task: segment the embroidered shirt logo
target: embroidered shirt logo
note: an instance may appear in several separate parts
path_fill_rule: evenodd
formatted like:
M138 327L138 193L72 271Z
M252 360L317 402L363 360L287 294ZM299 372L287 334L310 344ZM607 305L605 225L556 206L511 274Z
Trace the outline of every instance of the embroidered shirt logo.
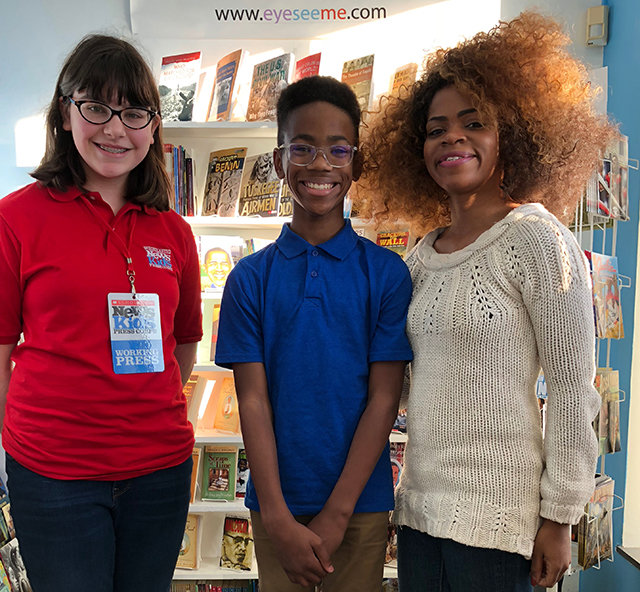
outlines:
M171 250L145 246L144 248L146 252L150 266L167 270L172 270L171 254Z

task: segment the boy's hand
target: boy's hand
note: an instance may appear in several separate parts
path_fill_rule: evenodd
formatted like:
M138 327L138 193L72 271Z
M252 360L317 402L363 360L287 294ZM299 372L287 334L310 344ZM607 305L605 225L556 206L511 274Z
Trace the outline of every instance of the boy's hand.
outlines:
M287 575L292 583L305 587L318 583L329 573L334 570L330 560L330 555L324 545L321 537L293 519L284 526L282 525L269 534L281 564Z
M534 545L530 575L532 586L553 587L562 577L571 564L571 544L570 525L558 523L545 519L537 534Z
M346 517L340 516L328 511L325 506L321 512L314 517L308 525L308 528L318 535L321 539L328 554L330 557L336 551L342 542L348 525L349 519Z

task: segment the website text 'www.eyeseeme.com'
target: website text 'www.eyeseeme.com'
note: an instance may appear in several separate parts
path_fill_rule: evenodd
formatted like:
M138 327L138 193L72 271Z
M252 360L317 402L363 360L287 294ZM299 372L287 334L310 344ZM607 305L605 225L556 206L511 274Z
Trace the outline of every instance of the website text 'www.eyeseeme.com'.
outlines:
M386 18L386 8L382 7L369 8L365 7L361 8L356 7L351 9L227 9L214 9L217 21L253 21L277 24L285 22L300 21L324 21L347 20L377 20Z

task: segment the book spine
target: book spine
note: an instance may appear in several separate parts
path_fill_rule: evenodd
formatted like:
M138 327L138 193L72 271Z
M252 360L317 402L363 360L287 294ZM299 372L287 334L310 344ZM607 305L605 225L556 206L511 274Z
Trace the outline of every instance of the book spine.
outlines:
M180 179L179 170L179 146L174 146L173 151L174 175L173 179L174 181L174 200L173 209L177 212L179 212L178 203L180 193L179 192L179 177Z
M187 195L186 204L186 216L194 216L194 203L193 180L193 161L191 157L187 157L185 161L186 169L186 191Z

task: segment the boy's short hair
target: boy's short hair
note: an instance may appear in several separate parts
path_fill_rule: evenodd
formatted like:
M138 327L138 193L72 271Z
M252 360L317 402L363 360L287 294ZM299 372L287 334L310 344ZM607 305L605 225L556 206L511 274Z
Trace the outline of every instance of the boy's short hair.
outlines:
M307 104L320 101L332 104L346 112L353 122L355 137L355 144L358 145L359 139L359 127L361 119L361 109L353 90L346 84L328 76L310 76L302 79L288 86L282 91L277 104L277 117L278 131L277 140L279 147L283 143L284 128L291 113L297 108Z

